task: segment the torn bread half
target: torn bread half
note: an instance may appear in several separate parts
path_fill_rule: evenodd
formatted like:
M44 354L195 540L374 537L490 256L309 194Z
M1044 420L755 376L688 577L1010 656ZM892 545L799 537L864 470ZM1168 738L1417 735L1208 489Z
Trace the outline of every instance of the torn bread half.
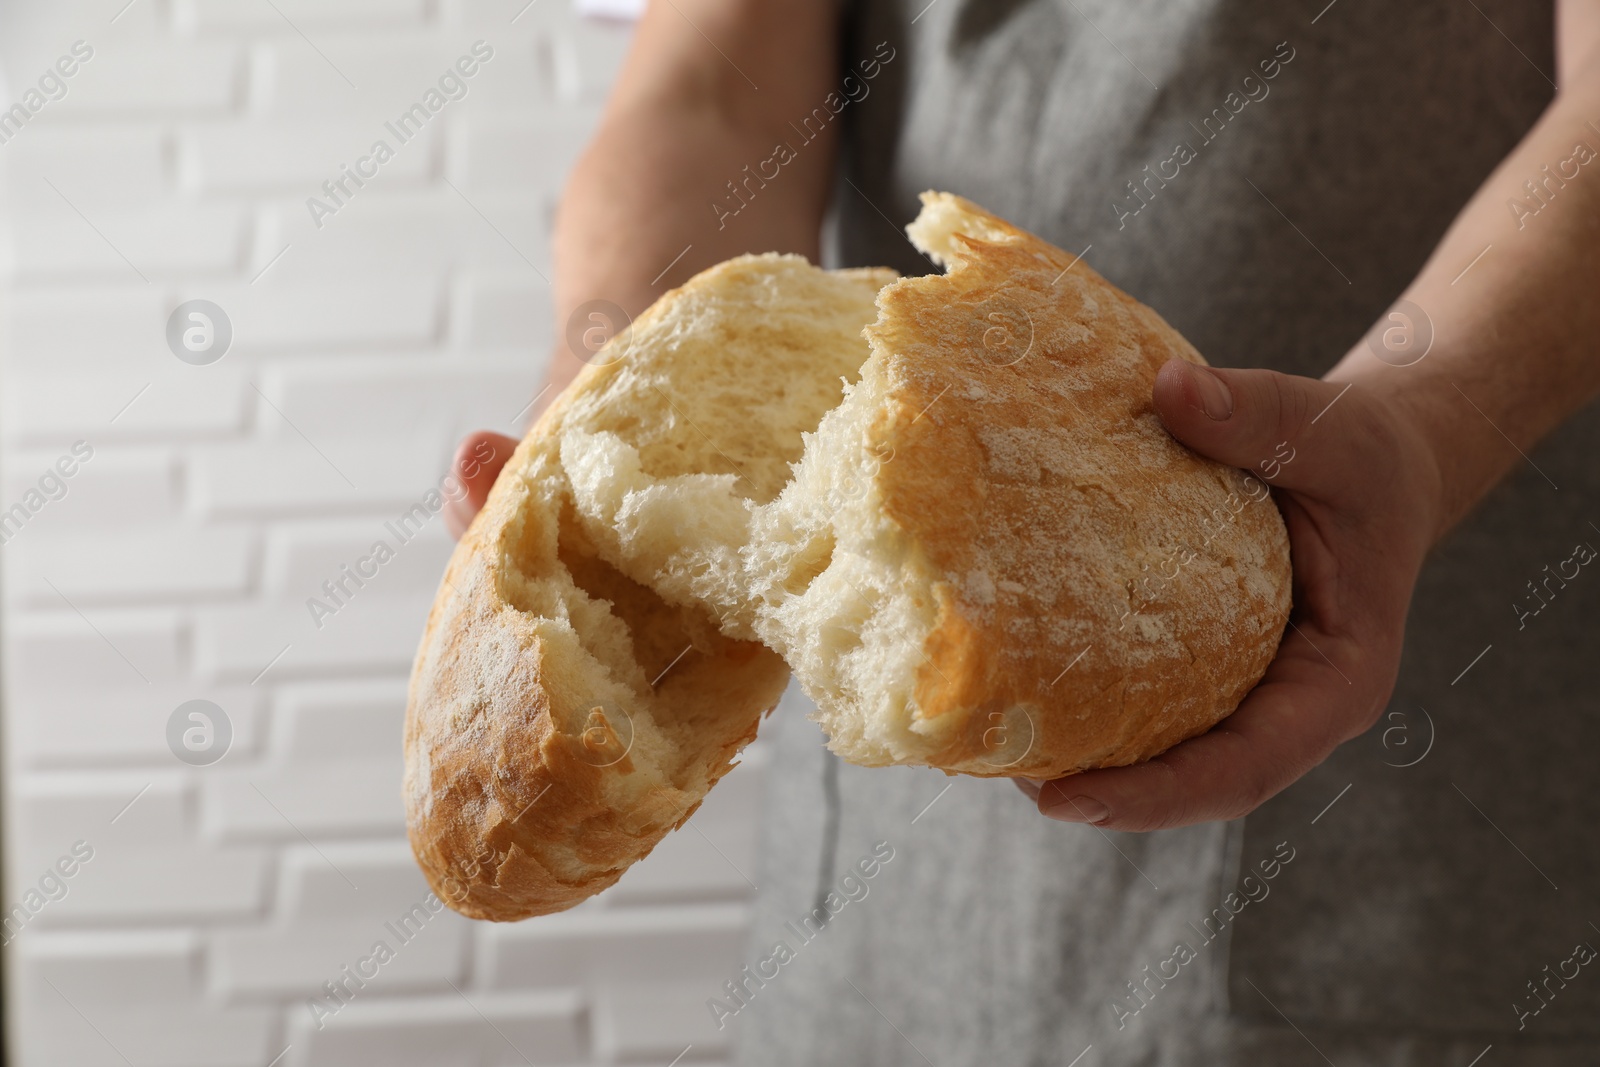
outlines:
M711 543L733 536L717 524L779 495L803 451L802 434L837 404L869 353L861 329L875 317L875 295L896 276L888 270L820 272L800 258L773 255L739 259L714 267L663 298L624 331L541 417L504 467L484 507L456 548L433 606L413 670L405 736L408 829L414 852L438 897L468 916L507 920L568 908L605 888L690 815L755 734L760 715L774 707L790 675L779 654L749 636L727 635L711 606L657 591L617 564L616 537L579 514L576 483L601 477L653 489L652 529L632 533L638 552L661 553L650 537ZM584 439L604 443L603 453L579 458L570 453ZM697 491L723 500L715 513L697 508Z
M412 846L440 898L471 916L509 920L565 908L604 888L691 814L776 702L791 669L814 703L832 749L856 764L922 764L971 775L1047 777L1145 759L1225 718L1266 669L1289 615L1289 547L1281 518L1260 482L1183 449L1163 429L1149 399L1156 372L1169 357L1204 362L1174 329L1074 257L955 196L928 193L910 236L947 273L899 280L890 270L820 271L796 256L746 256L715 266L663 297L616 339L529 431L452 559L418 654L408 708L406 797Z

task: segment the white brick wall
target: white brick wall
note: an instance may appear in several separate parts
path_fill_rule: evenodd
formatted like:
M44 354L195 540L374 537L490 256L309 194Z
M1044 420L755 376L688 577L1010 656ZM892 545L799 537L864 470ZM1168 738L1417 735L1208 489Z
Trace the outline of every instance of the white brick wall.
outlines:
M450 542L435 518L336 615L315 626L304 602L442 478L456 437L478 426L507 430L539 384L551 329L548 238L554 201L628 43L625 23L583 19L560 0L214 0L62 0L0 8L6 108L79 39L95 49L67 86L0 147L6 277L0 289L0 511L28 498L45 472L82 439L94 452L0 549L3 570L5 905L28 916L6 946L8 1062L37 1065L470 1065L668 1062L719 1063L728 1050L703 1005L743 961L763 760L759 747L692 821L608 893L565 915L508 926L435 915L322 1027L307 1004L427 895L404 840L400 749L406 670ZM481 38L496 50L455 99L319 229L304 204ZM233 322L231 350L209 367L179 362L164 341L167 314L190 298L216 302ZM167 747L168 716L192 698L221 705L234 728L228 755L208 767L186 766ZM587 4L615 16L630 3Z

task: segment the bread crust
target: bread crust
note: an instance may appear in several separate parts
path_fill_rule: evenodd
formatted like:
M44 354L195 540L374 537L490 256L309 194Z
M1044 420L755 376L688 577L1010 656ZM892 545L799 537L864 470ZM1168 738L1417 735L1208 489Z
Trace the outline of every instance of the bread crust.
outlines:
M1044 777L1141 761L1209 728L1234 710L1274 656L1290 611L1290 553L1283 520L1260 481L1195 454L1169 437L1152 405L1157 370L1171 357L1204 365L1201 355L1160 316L1113 286L1077 258L955 196L927 193L923 217L934 224L912 234L949 264L949 273L901 280L879 294L880 318L867 332L888 387L886 404L870 431L872 449L894 457L878 474L883 513L901 532L939 609L916 679L913 729L928 738L927 764L972 775Z
M677 772L633 749L640 709L623 685L597 686L585 668L580 641L563 621L523 610L506 587L521 537L551 539L560 519L540 493L551 447L546 420L518 447L496 489L452 557L424 633L413 673L405 733L408 831L414 853L439 898L470 917L507 921L568 908L605 888L694 813L705 794L755 735L760 716L776 704L788 674L779 657L756 643L725 639L706 623L693 636L702 654L670 674L652 699L694 701L712 689L708 675L721 672L730 728L702 738L692 766ZM582 712L591 702L606 709L599 722Z

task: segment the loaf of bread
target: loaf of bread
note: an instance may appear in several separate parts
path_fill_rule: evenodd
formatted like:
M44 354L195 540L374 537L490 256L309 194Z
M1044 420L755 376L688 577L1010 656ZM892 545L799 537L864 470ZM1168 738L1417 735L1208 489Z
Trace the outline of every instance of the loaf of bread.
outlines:
M911 239L947 273L899 280L890 270L820 271L795 256L746 256L715 266L663 297L605 350L528 433L455 553L431 613L413 673L406 731L406 799L412 847L439 897L469 916L507 920L566 908L606 887L692 813L775 704L791 670L813 701L830 748L855 764L926 765L971 775L1048 777L1144 760L1225 718L1265 671L1288 619L1289 547L1281 518L1260 482L1189 452L1165 432L1150 402L1155 374L1167 359L1203 360L1165 321L1068 254L954 196L927 193Z

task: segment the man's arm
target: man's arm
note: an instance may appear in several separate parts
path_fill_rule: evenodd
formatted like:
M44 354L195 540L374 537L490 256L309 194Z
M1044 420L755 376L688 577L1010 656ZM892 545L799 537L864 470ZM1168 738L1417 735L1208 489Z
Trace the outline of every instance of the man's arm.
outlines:
M1600 5L1591 0L1558 0L1556 5L1557 25L1557 81L1562 86L1570 85L1587 60L1593 59L1600 46Z
M815 261L836 149L835 125L806 141L769 181L757 172L779 144L799 140L789 124L803 120L833 90L836 72L837 0L652 0L642 19L596 135L574 167L560 204L555 235L554 336L545 403L571 381L585 364L567 340L569 317L587 301L603 299L636 316L662 293L708 266L745 252L798 252ZM481 506L517 440L482 430L461 440L453 467L466 492L446 504L446 522L458 538Z
M1600 0L1564 0L1559 6L1559 94L1540 120L1467 205L1403 298L1418 306L1434 334L1431 350L1418 362L1414 348L1358 345L1321 381L1255 370L1209 370L1174 361L1158 377L1153 400L1173 436L1205 455L1254 471L1287 441L1293 461L1269 468L1294 551L1294 622L1265 676L1233 715L1208 732L1138 766L1092 771L1046 783L1021 783L1049 817L1125 830L1148 830L1242 817L1320 763L1337 745L1367 730L1386 706L1397 676L1410 597L1426 553L1541 437L1600 394L1600 116Z
M798 252L815 261L836 149L834 127L801 148L772 181L748 180L779 143L796 139L789 126L819 106L836 81L836 0L653 0L645 14L597 134L574 169L561 204L555 235L557 329L562 331L573 309L591 299L609 300L634 316L668 289L708 266L744 252ZM583 365L559 337L550 375L558 388L571 379ZM749 202L742 208L729 183Z
M1403 297L1424 310L1434 330L1433 352L1416 366L1391 366L1362 344L1326 375L1329 381L1350 382L1389 395L1432 444L1442 476L1441 526L1436 537L1465 514L1521 458L1506 438L1524 451L1600 393L1600 99L1600 1L1566 0L1558 6L1559 95L1527 136L1479 190Z

